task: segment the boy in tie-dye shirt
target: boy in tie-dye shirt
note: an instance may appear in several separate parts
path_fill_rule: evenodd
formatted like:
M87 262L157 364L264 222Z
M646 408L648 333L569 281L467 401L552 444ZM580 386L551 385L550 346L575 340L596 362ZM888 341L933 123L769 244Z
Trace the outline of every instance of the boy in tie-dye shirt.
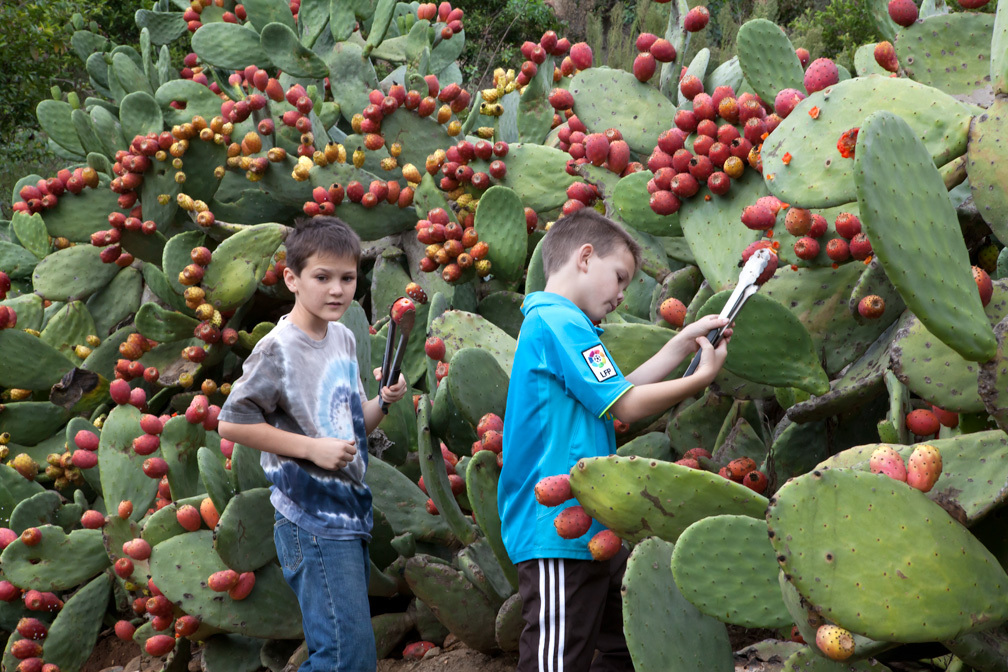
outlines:
M337 321L354 299L360 253L360 238L343 222L333 217L318 217L301 224L286 240L287 264L283 279L295 297L294 308L255 346L219 415L219 433L225 438L262 451L261 463L272 484L271 500L276 510L274 538L285 578L298 597L309 656L299 671L375 671L376 655L367 595L369 560L367 545L372 527L371 493L364 480L367 466L367 436L383 418L378 396L368 400L361 380L353 333ZM388 404L403 398L408 387L402 375L394 385L381 388L380 395Z

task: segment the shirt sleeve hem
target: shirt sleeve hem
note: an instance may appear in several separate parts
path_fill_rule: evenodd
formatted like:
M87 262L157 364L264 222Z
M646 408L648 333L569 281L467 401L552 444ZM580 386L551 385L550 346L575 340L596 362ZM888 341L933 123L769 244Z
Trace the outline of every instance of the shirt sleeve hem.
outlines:
M625 387L622 388L613 398L605 408L598 413L597 417L602 418L610 409L627 391L633 387L632 383L627 382Z

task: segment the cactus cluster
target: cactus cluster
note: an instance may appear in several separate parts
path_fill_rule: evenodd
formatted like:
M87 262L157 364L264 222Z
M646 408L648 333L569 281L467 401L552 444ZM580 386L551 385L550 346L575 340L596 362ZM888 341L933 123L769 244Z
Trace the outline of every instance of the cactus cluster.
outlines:
M883 42L859 48L853 75L827 58L813 61L769 20L751 20L738 31L737 57L716 65L702 48L687 63L690 37L710 20L706 8L673 0L664 35L640 34L632 74L598 64L589 47L549 32L523 45L519 71L498 70L489 89L467 92L457 63L465 38L463 11L447 3L195 0L185 7L159 0L137 14L138 45L116 45L83 29L72 39L96 96L42 101L36 115L66 167L54 176L28 175L14 187L14 217L0 226L0 622L4 670L77 671L104 625L176 670L202 642L204 670L228 669L240 658L278 670L303 658L298 605L281 574L271 537L273 511L257 452L216 434L217 414L251 349L289 305L283 242L298 216L337 215L365 241L359 299L341 319L355 334L362 371L377 366L389 335L386 307L408 294L423 328L412 330L402 367L414 393L389 408L367 472L375 503L370 594L390 607L372 618L379 655L419 656L450 633L481 651L515 650L522 623L516 573L502 545L496 498L507 387L525 294L545 286L539 243L550 222L586 206L606 212L642 245L642 264L601 339L624 372L647 360L683 325L722 308L747 255L768 247L778 262L738 318L726 365L706 394L633 426L616 422L620 453L545 479L536 490L541 506L564 506L557 533L577 537L602 524L588 546L600 560L632 544L623 597L627 639L638 670L722 669L732 660L725 624L775 628L808 644L789 643L787 669L867 669L918 655L908 644L940 641L962 665L986 672L1004 671L1008 616L1004 506L1008 486L1004 349L1008 304L1003 136L1008 75L1008 10L948 13L942 2L872 1ZM168 45L184 45L185 61L174 64Z

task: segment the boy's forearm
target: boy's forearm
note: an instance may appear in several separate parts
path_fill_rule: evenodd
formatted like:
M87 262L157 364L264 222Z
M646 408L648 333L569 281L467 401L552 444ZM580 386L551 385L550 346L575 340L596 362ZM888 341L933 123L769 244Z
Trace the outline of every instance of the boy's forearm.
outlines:
M286 431L265 423L247 424L225 422L221 421L218 427L218 433L224 438L257 450L299 459L306 459L312 439L303 435Z
M637 386L655 383L663 380L688 356L693 355L693 348L677 335L666 343L656 354L640 365L632 372L625 376L627 380Z
M366 435L370 435L378 426L381 423L385 416L380 407L379 402L381 397L379 395L362 403L362 407L365 423Z
M710 385L711 379L698 372L686 378L636 385L623 394L611 407L612 414L627 424L664 412L684 399L695 395Z

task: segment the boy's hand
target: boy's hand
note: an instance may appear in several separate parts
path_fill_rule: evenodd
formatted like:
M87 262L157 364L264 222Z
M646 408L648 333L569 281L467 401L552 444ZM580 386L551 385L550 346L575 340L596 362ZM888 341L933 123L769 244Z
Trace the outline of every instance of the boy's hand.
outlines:
M395 384L381 388L379 395L387 404L391 404L403 398L408 390L408 385L404 375L400 373L399 378ZM382 371L380 367L373 370L373 374L376 380L381 380Z
M730 334L727 329L716 347L712 346L705 335L696 338L695 343L701 352L701 357L699 365L693 375L702 377L712 382L723 366L727 356L727 345L730 338Z
M706 342L706 336L710 331L724 326L728 324L728 320L715 314L711 314L703 317L683 327L673 340L680 340L690 352L695 353L700 347L697 340L702 337ZM722 336L722 342L731 337L732 329L725 329Z
M336 470L344 468L353 461L357 453L355 441L349 441L333 438L318 438L309 458L317 465L323 469Z

